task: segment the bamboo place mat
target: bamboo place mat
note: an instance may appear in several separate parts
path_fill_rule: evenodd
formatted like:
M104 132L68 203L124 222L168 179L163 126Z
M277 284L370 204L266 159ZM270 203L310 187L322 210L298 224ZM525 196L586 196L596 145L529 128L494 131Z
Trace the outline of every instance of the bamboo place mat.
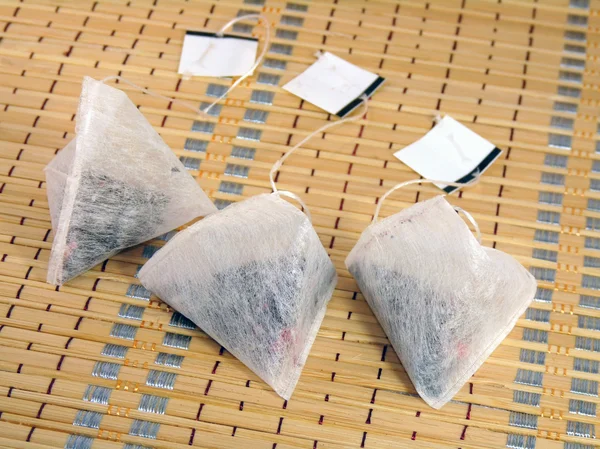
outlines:
M397 448L453 448L588 449L600 446L596 438L600 352L600 161L598 110L600 103L600 0L574 0L312 1L232 0L197 2L173 0L30 1L0 0L0 254L0 448L132 449L185 447L282 449ZM160 93L197 103L213 101L232 80L199 78L185 81L176 74L185 29L216 30L234 16L252 12L263 12L274 25L274 38L265 62L205 120L185 109L120 84L219 207L269 190L268 170L288 147L333 117L283 91L280 87L314 61L314 52L325 49L388 79L374 96L366 120L341 126L313 139L282 166L278 187L300 194L310 207L316 228L341 277L292 400L285 402L230 354L143 288L135 276L139 268L172 234L126 251L59 288L44 283L52 236L42 169L74 135L74 119L83 76L120 75ZM540 280L535 302L503 343L454 398L439 411L429 408L417 395L381 329L343 264L345 257L371 219L378 198L395 183L416 177L391 154L429 131L435 114L449 113L505 151L478 184L449 199L472 213L482 228L484 244L512 254ZM383 207L384 216L439 193L435 187L413 185L395 194ZM261 35L263 29L240 22L233 31Z

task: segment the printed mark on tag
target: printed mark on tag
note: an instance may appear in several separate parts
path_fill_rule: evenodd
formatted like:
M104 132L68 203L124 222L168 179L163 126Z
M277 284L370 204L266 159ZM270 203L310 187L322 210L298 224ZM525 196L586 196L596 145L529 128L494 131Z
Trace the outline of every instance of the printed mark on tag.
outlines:
M318 60L299 75L286 84L283 89L319 107L332 114L343 117L353 111L362 102L361 95L370 96L379 88L384 81L382 77L354 65L328 52L319 54Z
M493 144L449 116L445 116L430 131L417 141L394 153L394 156L425 178L449 182L466 183L483 173L501 154L501 150ZM449 194L460 188L441 183L434 184Z
M258 40L250 37L224 34L220 35L213 33L194 31L187 31L184 40L178 71L180 75L193 76L227 77L244 75L250 71L255 62L258 45Z

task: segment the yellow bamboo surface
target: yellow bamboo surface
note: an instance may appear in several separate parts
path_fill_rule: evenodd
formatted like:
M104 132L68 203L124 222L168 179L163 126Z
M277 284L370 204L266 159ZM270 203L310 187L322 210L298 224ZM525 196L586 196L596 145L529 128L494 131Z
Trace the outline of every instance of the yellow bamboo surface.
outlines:
M0 448L70 449L209 448L305 449L378 448L444 448L589 449L600 446L600 397L600 153L598 111L600 104L600 0L442 0L438 1L264 0L184 1L180 0L0 0ZM278 176L279 187L300 194L311 210L314 224L341 277L293 398L286 403L235 358L138 284L136 272L170 236L125 251L59 288L44 283L52 237L43 168L74 135L75 114L83 75L97 78L119 75L162 94L199 105L213 100L232 80L179 77L177 69L185 29L217 30L234 16L260 11L272 24L272 45L262 66L205 119L175 103L151 97L119 83L219 208L269 190L268 170L287 148L333 117L280 88L314 61L314 53L325 49L386 78L384 86L373 96L367 118L319 134L287 161ZM436 114L450 114L504 150L479 184L449 199L472 213L481 226L484 244L511 253L539 279L537 298L512 332L456 396L440 410L430 409L418 396L384 334L344 265L345 257L371 219L379 197L394 184L416 176L392 154L430 130ZM383 206L384 217L440 193L435 187L412 185L394 194ZM232 32L264 37L264 30L242 22Z

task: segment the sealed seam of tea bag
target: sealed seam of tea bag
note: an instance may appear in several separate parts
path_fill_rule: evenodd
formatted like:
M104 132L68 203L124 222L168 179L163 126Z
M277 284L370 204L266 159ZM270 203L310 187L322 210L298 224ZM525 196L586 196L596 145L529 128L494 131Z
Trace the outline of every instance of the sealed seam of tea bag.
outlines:
M362 97L370 97L383 83L385 79L375 74L354 65L328 52L323 53L319 52L317 61L309 67L302 73L283 86L284 89L317 106L332 114L342 117L346 116L362 103Z
M434 183L447 193L452 193L458 188L450 183L463 184L482 174L501 154L501 150L493 144L449 116L442 118L436 117L437 125L417 141L396 152L394 156L425 178L439 180Z
M454 396L507 335L532 301L536 290L536 282L532 275L512 257L500 251L481 246L452 206L441 195L415 205L377 222L379 207L375 214L373 223L363 232L359 240L346 259L346 266L356 280L364 296L375 314L420 396L433 408L440 408ZM437 182L429 180L414 180L398 186L421 182ZM399 187L397 186L387 193L380 201Z
M473 178L466 182L451 182L429 179L416 179L403 182L396 185L387 191L378 201L372 221L373 224L377 222L384 201L394 192L406 186L416 184L437 184L444 182L449 186L451 186L457 189L462 187L473 186L479 183L480 179L479 173L476 172ZM462 208L455 207L455 211L464 213L468 220L473 224L476 229L478 234L480 234L479 227L470 214ZM482 243L481 242L481 238L477 239Z
M143 242L180 226L195 218L217 211L215 207L178 159L124 92L87 77L83 81L76 123L76 136L55 158L46 168L47 190L54 232L54 239L48 269L48 282L59 285L91 268L123 249Z
M52 228L56 229L58 225L67 179L72 165L76 148L76 139L73 139L58 153L44 169L47 181L46 186L51 218Z
M290 192L278 190L274 177L284 161L305 142L320 132L348 121L361 120L362 114L329 123L314 131L285 153L273 166L269 176L274 193L259 195L231 205L180 232L150 259L137 275L144 286L197 325L255 373L285 399L289 399L296 385L322 321L337 281L336 270L309 219L309 212L301 198ZM303 213L281 196L293 197L304 207Z

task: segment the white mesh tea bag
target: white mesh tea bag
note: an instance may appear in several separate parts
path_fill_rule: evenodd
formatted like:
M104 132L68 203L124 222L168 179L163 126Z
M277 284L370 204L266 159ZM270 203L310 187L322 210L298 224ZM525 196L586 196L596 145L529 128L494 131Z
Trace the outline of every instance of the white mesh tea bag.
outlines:
M60 151L44 169L46 180L46 186L50 212L52 228L56 230L58 223L66 184L76 149L76 139L73 139Z
M314 135L345 122L362 119L362 114L327 124L311 133L284 154L271 168L270 177L273 193L259 195L232 205L217 213L211 215L178 234L149 260L138 275L144 286L192 321L247 366L286 400L291 397L323 318L337 281L336 270L311 223L307 207L296 194L276 189L275 176L284 161ZM304 213L285 200L281 196L292 197L304 207ZM368 110L364 100L364 114Z
M124 92L87 77L83 83L77 115L76 136L46 167L47 190L54 236L47 277L49 283L60 285L110 257L123 249L146 241L184 224L195 218L217 210L182 164Z
M512 257L502 252L481 245L455 210L441 195L410 207L379 222L374 221L363 233L346 260L346 264L384 330L420 396L433 408L440 408L453 397L513 328L518 318L526 309L534 297L536 286L534 277Z
M277 194L263 194L232 205L217 213L209 216L178 234L149 260L138 274L143 285L192 321L253 371L286 400L291 396L319 328L337 280L336 271L307 216Z

